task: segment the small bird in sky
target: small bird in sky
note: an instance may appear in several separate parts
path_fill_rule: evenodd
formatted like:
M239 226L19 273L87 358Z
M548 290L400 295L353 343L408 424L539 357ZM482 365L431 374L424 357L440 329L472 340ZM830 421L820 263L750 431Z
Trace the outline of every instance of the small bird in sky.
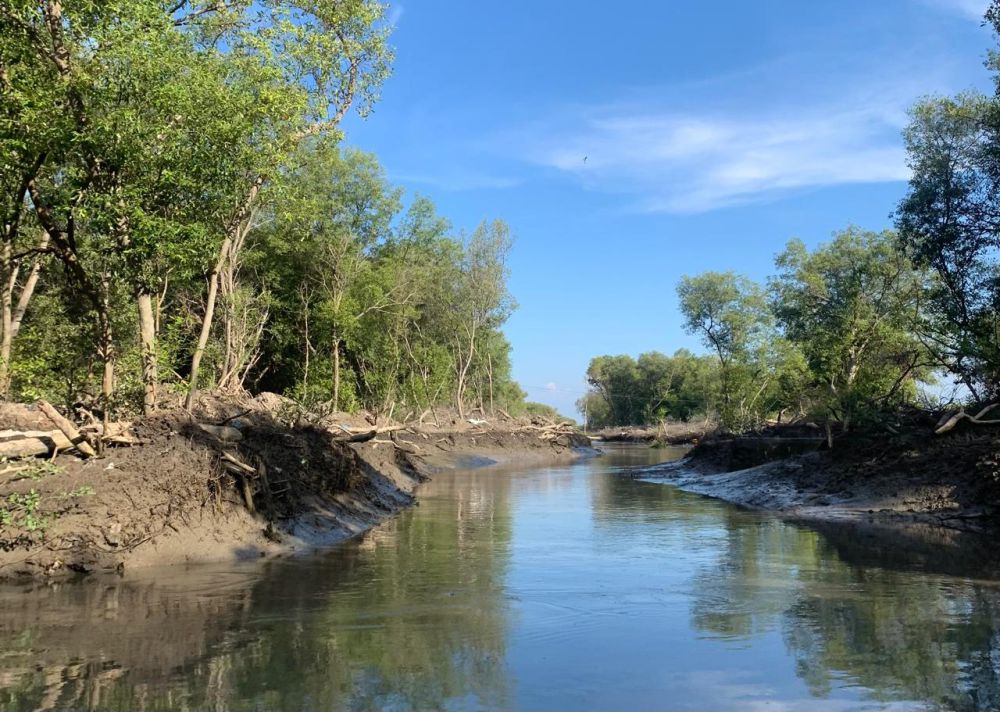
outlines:
M585 163L587 162L588 156L584 156L583 158L583 162Z

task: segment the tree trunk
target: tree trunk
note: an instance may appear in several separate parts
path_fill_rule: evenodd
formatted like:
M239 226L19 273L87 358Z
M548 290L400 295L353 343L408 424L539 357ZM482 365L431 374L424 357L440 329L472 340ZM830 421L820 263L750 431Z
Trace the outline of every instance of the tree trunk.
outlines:
M103 364L101 402L103 417L104 432L109 432L112 398L114 387L114 354L112 325L110 317L110 275L106 272L102 274L101 283L100 307L98 311L99 347L99 355ZM103 442L100 447L103 451Z
M190 411L193 406L197 391L199 372L201 363L210 335L218 289L218 262L216 267L210 275L206 308L198 341L192 358L191 371L189 381L189 390L185 404L186 409ZM228 244L220 254L219 262L223 259L228 248Z
M217 259L209 278L209 286L205 313L200 334L192 360L189 388L185 406L189 411L193 406L196 395L200 365L210 336L218 292L220 273L232 257L233 245L235 241L241 242L250 228L249 221L252 215L253 207L264 181L264 176L257 176L246 197L226 231L226 235L221 245Z
M489 400L491 417L495 417L494 396L493 370L492 363L492 358L491 354L488 354L488 369L489 391Z
M340 339L336 337L333 340L332 354L333 364L333 407L334 411L339 411L340 407L340 399L339 395L340 391Z
M469 332L470 340L468 357L461 366L459 370L457 382L457 404L460 418L465 419L464 397L467 374L475 354L476 326L474 322Z
M222 243L217 260L209 277L206 308L198 341L192 358L191 371L189 381L189 391L185 404L186 409L190 411L193 406L197 391L199 372L201 363L211 332L218 291L220 273L228 258L232 240L232 236L227 236Z
M9 395L10 375L10 361L12 342L12 330L13 316L12 307L13 291L16 278L12 262L12 252L10 243L5 241L3 246L2 263L3 276L2 293L0 297L0 328L2 332L0 336L0 395L5 401Z
M302 398L305 403L309 403L309 386L310 356L311 346L309 328L309 306L307 302L304 305L304 361L302 394Z
M156 336L156 327L151 294L143 289L137 296L142 365L142 378L144 394L143 399L143 412L148 415L155 410L158 392L158 374Z
M40 276L41 266L41 258L37 258L34 262L18 298L17 304L11 311L17 271L12 266L8 267L8 288L4 290L2 309L2 336L0 336L0 397L6 398L9 394L10 385L10 362L12 355L13 344L17 336ZM43 230L36 249L43 251L47 248L49 241L49 233ZM5 254L5 264L9 265L9 255Z

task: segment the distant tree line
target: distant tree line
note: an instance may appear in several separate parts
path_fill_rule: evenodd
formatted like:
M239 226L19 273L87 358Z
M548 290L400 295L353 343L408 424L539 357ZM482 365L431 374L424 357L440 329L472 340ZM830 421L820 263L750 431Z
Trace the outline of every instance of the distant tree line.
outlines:
M725 428L740 432L760 427L769 419L792 419L809 415L846 426L880 406L890 407L914 396L916 381L928 377L933 363L923 344L909 331L927 276L904 256L895 232L871 233L851 228L810 252L801 241L792 241L776 259L777 273L765 288L735 273L708 273L683 279L677 289L686 330L700 338L708 353L700 357L681 351L671 357L646 353L637 363L626 357L596 357L586 375L592 388L584 403L610 425L647 424L667 419L717 418Z
M400 190L389 184L374 157L341 147L341 122L350 110L368 113L392 64L384 4L370 0L112 0L66 3L55 0L1 0L0 16L0 398L84 404L95 411L154 409L166 389L193 400L198 388L273 390L336 409L415 410L438 404L510 410L520 407L524 396L510 376L510 346L499 329L515 306L507 288L510 229L503 221L486 221L470 233L456 232L427 199L416 198L404 212Z

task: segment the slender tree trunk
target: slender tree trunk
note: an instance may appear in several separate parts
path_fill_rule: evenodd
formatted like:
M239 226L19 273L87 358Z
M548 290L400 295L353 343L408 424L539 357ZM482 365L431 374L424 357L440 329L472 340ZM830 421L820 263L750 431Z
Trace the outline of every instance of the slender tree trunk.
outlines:
M340 407L340 348L341 342L338 337L334 337L332 348L333 370L333 407L334 411L339 411Z
M493 369L491 353L488 353L488 370L489 392L489 400L491 417L495 417L494 394Z
M219 260L209 277L209 283L206 308L198 341L192 359L191 370L189 382L189 390L185 404L186 409L190 411L193 406L197 391L200 366L210 336L218 290L218 276L220 264L224 259L228 251L228 238L220 252Z
M7 287L4 291L2 299L2 337L0 337L0 396L7 398L10 387L10 364L13 346L33 295L39 279L42 265L41 258L35 260L22 288L16 305L11 310L17 279L17 270L10 264L9 245L5 245L4 258L8 278ZM43 230L37 246L38 251L44 251L48 246L50 237L48 232Z
M457 386L457 405L459 412L460 418L465 419L464 397L466 382L466 377L475 353L476 325L475 322L469 332L470 338L469 351L467 359L465 359L459 370Z
M143 401L143 410L145 414L149 414L155 410L158 393L158 374L156 336L156 323L152 301L152 295L144 289L137 296L142 365L142 379L144 392Z
M10 241L4 241L1 260L3 273L2 294L0 294L0 328L2 332L0 336L0 395L5 399L9 396L10 376L10 359L12 347L12 334L13 312L12 300L16 277L12 262L12 251Z
M310 354L311 348L309 328L309 306L307 301L304 305L304 359L303 382L303 401L309 403L309 388Z
M198 380L201 362L210 336L218 292L220 274L232 256L234 242L241 242L249 230L254 204L264 182L264 176L258 176L252 185L245 199L231 222L220 248L217 259L209 278L209 282L206 309L199 338L192 359L189 389L185 405L188 410L192 408L196 397Z
M104 433L110 432L109 427L111 420L112 397L114 388L114 350L112 325L110 315L110 275L105 271L101 276L100 308L98 309L99 353L103 366L101 401L103 416ZM103 451L103 437L100 445Z

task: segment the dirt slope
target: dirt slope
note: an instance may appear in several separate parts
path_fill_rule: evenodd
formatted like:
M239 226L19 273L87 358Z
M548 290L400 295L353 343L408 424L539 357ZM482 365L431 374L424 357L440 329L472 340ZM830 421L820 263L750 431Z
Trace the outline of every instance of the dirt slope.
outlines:
M714 438L699 444L683 462L637 474L654 479L661 479L689 491L709 495L747 506L781 512L788 515L808 519L844 518L917 521L960 530L992 532L1000 525L1000 428L968 425L942 436L933 436L933 421L910 423L898 432L878 435L859 434L838 439L832 452L824 448L822 439L803 433L747 438Z
M183 411L171 411L137 421L131 431L140 444L109 449L103 457L86 460L65 453L49 464L43 460L11 463L0 477L0 578L117 572L134 567L285 554L333 544L364 531L413 502L415 488L439 467L516 460L541 461L577 457L590 442L573 434L548 435L522 426L457 423L416 427L376 437L364 443L345 443L340 429L287 421L270 405L214 403L193 417ZM8 409L0 411L0 428L40 428L31 409L21 408L16 416ZM228 442L198 425L207 421L239 429L240 441Z

